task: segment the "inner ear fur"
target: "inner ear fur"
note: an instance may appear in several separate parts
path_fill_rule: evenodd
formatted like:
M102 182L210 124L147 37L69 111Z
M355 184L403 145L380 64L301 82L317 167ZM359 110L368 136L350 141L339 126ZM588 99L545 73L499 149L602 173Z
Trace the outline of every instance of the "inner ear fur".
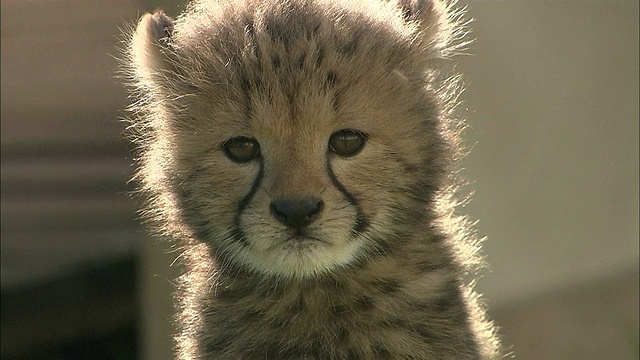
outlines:
M130 50L131 59L133 64L135 75L142 86L152 87L155 82L154 76L159 73L164 69L169 69L170 63L165 51L170 44L173 28L174 20L162 11L158 10L152 14L145 14L140 20L133 34Z
M452 6L455 1L439 0L396 0L404 21L410 23L417 25L420 32L418 40L422 43L423 48L435 51L439 57L448 57L458 46L455 44L461 34L457 34L455 30L457 25L460 25L461 12L452 11Z

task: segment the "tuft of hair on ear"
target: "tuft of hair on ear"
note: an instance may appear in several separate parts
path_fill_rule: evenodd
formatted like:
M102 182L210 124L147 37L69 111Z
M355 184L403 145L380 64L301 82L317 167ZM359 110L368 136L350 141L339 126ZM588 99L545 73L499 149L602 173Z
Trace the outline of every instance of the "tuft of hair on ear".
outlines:
M155 75L168 68L170 63L168 59L165 51L170 44L173 28L174 20L168 16L161 10L156 10L153 14L147 13L140 20L132 36L130 45L129 52L133 74L141 87L153 87Z
M463 54L466 47L472 40L466 39L469 32L469 24L472 20L468 20L464 18L465 8L457 8L457 0L396 0L404 21L408 23L416 24L419 30L418 39L421 43L424 49L428 49L435 52L436 56L442 58L449 58L455 55Z

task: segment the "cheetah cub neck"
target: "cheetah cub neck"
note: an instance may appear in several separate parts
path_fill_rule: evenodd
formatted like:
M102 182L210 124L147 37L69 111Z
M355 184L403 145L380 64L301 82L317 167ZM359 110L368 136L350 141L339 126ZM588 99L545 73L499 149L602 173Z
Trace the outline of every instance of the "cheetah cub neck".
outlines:
M134 98L131 129L138 151L140 189L147 199L146 213L158 232L180 247L185 268L176 297L179 307L176 347L179 359L497 359L500 350L493 325L487 321L473 291L460 279L477 262L477 242L454 210L452 164L459 155L457 130L461 124L453 117L458 91L456 77L441 69L464 44L462 14L450 4L434 0L249 0L193 1L175 21L161 12L144 15L130 38L124 67Z

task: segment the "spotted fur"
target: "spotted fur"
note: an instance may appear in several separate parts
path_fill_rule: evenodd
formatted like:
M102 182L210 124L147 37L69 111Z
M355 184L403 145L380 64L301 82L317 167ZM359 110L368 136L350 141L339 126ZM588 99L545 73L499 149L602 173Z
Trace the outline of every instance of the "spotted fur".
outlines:
M464 46L462 14L452 4L423 0L234 0L193 2L175 21L161 12L144 15L130 38L125 65L134 98L131 132L139 149L138 181L148 201L145 214L159 234L170 238L182 251L181 258L186 270L179 280L176 349L179 359L498 359L499 346L493 325L487 320L472 288L463 282L463 276L481 262L477 252L479 246L465 219L454 212L456 181L452 175L453 164L460 155L458 136L461 122L454 117L459 78L446 70L448 59ZM353 154L342 155L330 146L332 136L345 129L364 142ZM230 139L245 139L259 145L259 154L246 160L231 158L225 147ZM298 210L309 203L312 207L294 227L285 213Z

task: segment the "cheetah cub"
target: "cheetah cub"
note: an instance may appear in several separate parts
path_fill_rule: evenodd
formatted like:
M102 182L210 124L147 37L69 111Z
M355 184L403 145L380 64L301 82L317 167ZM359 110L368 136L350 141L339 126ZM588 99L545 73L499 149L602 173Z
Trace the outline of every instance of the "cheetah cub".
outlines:
M453 163L459 156L458 133L461 124L453 117L459 85L445 61L464 45L461 15L451 4L433 0L205 0L192 2L175 21L160 11L143 16L129 41L125 67L134 99L131 130L139 150L137 178L147 201L145 214L160 236L167 237L180 249L185 271L178 281L176 353L180 359L498 359L499 346L493 325L487 320L475 294L462 278L478 263L477 244L463 218L455 214Z

